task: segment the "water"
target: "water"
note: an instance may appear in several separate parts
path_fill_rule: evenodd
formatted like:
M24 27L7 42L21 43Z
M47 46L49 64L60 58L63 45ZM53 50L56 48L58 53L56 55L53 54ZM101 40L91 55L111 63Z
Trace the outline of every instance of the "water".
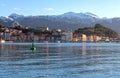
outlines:
M0 44L0 78L119 78L120 76L120 44L118 43L35 43L37 50L33 53L30 49L32 43L7 43L3 44Z

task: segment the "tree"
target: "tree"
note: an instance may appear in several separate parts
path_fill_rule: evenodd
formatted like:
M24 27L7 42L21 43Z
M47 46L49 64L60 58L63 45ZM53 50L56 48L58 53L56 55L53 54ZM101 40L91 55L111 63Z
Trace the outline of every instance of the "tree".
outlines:
M86 34L87 36L94 35L102 36L114 38L118 37L118 33L117 33L111 29L110 28L106 28L106 27L100 24L95 24L95 26L93 27L79 28L77 31L76 29L74 33L77 34Z
M5 27L4 26L0 24L0 32L4 32L5 31Z

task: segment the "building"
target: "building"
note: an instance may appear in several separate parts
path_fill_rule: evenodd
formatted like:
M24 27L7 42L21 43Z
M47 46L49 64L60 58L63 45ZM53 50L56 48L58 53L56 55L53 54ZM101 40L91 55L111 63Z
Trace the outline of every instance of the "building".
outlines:
M36 27L36 30L45 31L49 31L49 28L47 27Z
M8 41L10 40L10 32L7 28L4 33L4 38L7 42Z
M72 41L75 42L79 41L80 40L76 37L78 36L73 36L73 37Z
M4 33L2 32L0 32L0 40L4 39Z
M102 38L100 36L94 35L93 37L94 41L100 41Z
M56 42L57 41L61 41L62 37L62 33L61 29L56 29L58 30L53 30L52 33L51 37L49 34L49 38L50 36L51 38L50 37L51 41Z
M96 41L94 42L99 41L101 40L101 37L96 35L90 35L92 36L87 36L87 41L91 42Z
M87 36L84 34L80 35L82 36L82 42L86 42L87 40Z
M73 39L73 33L70 31L65 31L63 32L62 33L62 39L60 40L65 41L72 41Z
M34 35L34 42L39 42L39 35Z

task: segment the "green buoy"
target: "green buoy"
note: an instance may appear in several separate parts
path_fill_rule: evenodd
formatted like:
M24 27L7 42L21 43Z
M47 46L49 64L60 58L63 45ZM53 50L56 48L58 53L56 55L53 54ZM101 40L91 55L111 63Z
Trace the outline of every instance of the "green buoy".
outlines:
M36 49L35 45L33 44L35 43L32 43L32 47L30 48L32 51L33 54Z

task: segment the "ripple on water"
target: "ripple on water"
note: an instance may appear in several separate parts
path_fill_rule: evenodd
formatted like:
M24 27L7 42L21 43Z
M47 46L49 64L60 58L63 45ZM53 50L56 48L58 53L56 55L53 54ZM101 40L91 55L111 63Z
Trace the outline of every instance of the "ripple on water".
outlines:
M120 74L120 56L119 58L120 52L119 54L120 50L119 49L120 45L115 43L85 43L83 46L83 43L78 44L74 43L70 43L64 44L66 43L58 44L36 44L36 47L37 49L33 55L30 50L27 49L31 46L30 42L29 44L19 44L21 45L14 44L4 45L5 48L6 46L9 50L2 49L4 48L0 46L2 48L0 51L1 54L0 59L0 78L24 78L97 78L119 78ZM20 46L23 45L25 46Z

